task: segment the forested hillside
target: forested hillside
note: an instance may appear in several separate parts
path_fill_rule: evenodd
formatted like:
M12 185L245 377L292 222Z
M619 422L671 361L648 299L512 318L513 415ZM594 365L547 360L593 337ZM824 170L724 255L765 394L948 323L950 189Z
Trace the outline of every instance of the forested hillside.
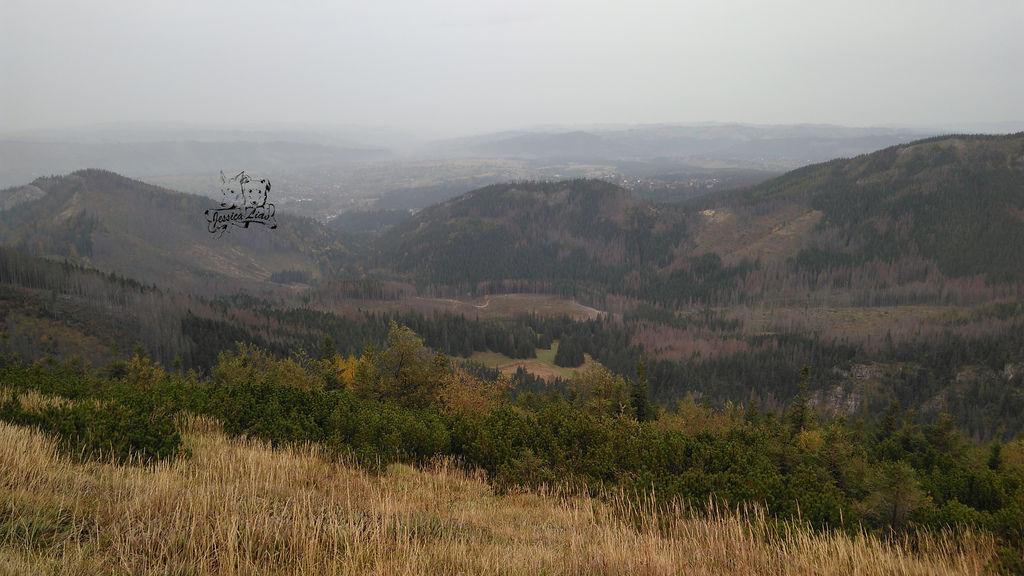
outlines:
M888 274L875 279L877 288L910 283L915 274L926 278L932 265L947 279L983 275L988 282L1020 282L1024 267L1024 221L1024 135L1007 136L957 136L936 138L894 147L848 160L838 160L803 168L749 190L706 200L705 208L737 215L735 224L754 223L769 213L793 212L815 225L790 232L807 236L788 253L754 252L760 259L791 259L798 273L820 274L826 271L839 278L852 268L878 269L881 263L900 263L899 275ZM705 249L720 250L731 248L708 237ZM842 284L826 275L824 281L841 288ZM738 255L733 251L722 257Z
M608 182L581 180L551 183L527 182L490 186L428 209L389 232L376 259L377 265L408 277L429 291L454 294L533 290L572 294L618 294L674 306L696 302L715 305L804 296L809 292L842 292L844 299L906 304L990 300L993 285L1013 286L1007 294L1016 294L1024 269L1024 157L1024 136L950 136L903 145L851 159L842 159L803 168L750 189L703 197L680 206L649 205Z
M664 259L685 235L685 224L667 208L661 211L614 185L599 180L575 180L566 182L505 184L490 186L466 194L454 200L427 209L393 229L382 241L378 265L404 273L428 291L460 293L467 291L478 292L538 291L571 294L576 290L593 289L623 290L626 275L637 273Z
M272 230L254 224L242 234L228 232L219 237L209 231L204 211L218 207L215 200L163 189L101 170L83 170L64 176L37 179L31 187L42 192L0 213L0 243L26 253L64 259L145 282L206 293L230 293L284 275L311 281L331 273L347 249L339 237L314 220L278 214L278 227ZM0 196L25 196L21 188L4 191Z

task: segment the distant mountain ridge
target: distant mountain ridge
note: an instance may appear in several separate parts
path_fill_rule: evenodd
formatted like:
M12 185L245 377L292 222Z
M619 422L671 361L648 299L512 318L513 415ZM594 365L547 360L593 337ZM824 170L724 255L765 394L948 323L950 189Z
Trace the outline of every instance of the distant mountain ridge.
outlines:
M0 138L0 187L21 184L40 175L62 174L98 166L137 178L144 177L216 172L229 166L260 166L267 170L386 158L391 152L378 148L361 148L306 142L272 141L191 141L187 140L128 142L71 142L23 141Z
M735 124L707 124L703 125L647 125L610 128L574 129L482 135L440 142L434 146L439 149L463 154L560 161L610 161L614 160L672 158L690 162L724 160L750 167L790 169L813 162L818 162L837 157L849 157L919 138L927 134L919 131L887 128L854 128L825 125L794 125L766 126Z

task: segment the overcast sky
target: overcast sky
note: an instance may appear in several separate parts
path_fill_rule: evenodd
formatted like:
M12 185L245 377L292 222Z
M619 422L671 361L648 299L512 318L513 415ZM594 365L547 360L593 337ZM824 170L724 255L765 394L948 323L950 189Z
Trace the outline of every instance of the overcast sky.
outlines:
M1020 0L695 1L445 0L302 2L258 0L237 3L214 0L53 2L0 0L0 130L38 129L115 122L175 122L240 126L292 123L315 125L380 125L440 136L549 124L634 123L725 121L755 123L831 123L855 126L902 125L961 125L1024 120L1024 3Z

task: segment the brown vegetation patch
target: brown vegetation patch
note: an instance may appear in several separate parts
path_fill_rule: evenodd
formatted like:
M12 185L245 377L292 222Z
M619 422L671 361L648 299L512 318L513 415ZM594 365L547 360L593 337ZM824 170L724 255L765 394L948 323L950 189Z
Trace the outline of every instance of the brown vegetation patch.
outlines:
M811 235L814 228L820 221L823 216L823 212L816 210L811 210L789 218L784 218L773 222L770 231L762 235L749 244L727 254L722 260L728 263L737 263L745 259L752 260L781 261L797 253ZM765 225L762 221L756 225L760 228Z
M435 312L450 312L472 318L509 317L526 314L534 314L542 316L558 316L567 315L578 321L591 320L602 316L604 312L572 300L567 300L554 296L539 294L500 294L465 300L459 299L419 297L412 297L393 300L361 300L351 299L332 303L331 310L336 313L357 308L364 311L387 312L414 311L425 314L431 314Z
M697 327L691 327L684 330L647 322L642 322L637 325L633 338L633 343L641 346L650 359L679 361L696 357L703 358L711 358L723 355L728 356L745 350L749 347L744 341L738 338L722 335L709 330Z
M897 342L911 335L943 329L963 312L959 309L939 306L887 306L883 307L799 306L778 306L766 308L734 309L734 314L742 319L747 333L786 332L815 333L824 338L854 341L870 341L880 345L888 333Z
M694 254L713 252L719 254L727 264L735 264L744 259L760 259L770 261L780 261L797 252L804 244L824 214L799 204L791 204L765 215L740 213L726 208L710 209L701 212L699 230L695 240Z

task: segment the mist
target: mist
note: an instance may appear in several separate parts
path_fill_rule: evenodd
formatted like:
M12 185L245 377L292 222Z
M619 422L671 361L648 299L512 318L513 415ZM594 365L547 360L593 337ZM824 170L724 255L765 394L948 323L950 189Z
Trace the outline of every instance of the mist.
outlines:
M1018 56L1024 52L1024 6L1017 2L863 2L839 5L796 2L578 2L574 1L501 3L460 0L372 3L309 3L297 9L285 2L209 3L21 2L0 2L0 132L10 133L127 124L187 125L195 127L320 129L362 127L424 139L551 125L636 124L719 121L764 124L822 123L855 126L1019 127L1024 117L1024 79Z

